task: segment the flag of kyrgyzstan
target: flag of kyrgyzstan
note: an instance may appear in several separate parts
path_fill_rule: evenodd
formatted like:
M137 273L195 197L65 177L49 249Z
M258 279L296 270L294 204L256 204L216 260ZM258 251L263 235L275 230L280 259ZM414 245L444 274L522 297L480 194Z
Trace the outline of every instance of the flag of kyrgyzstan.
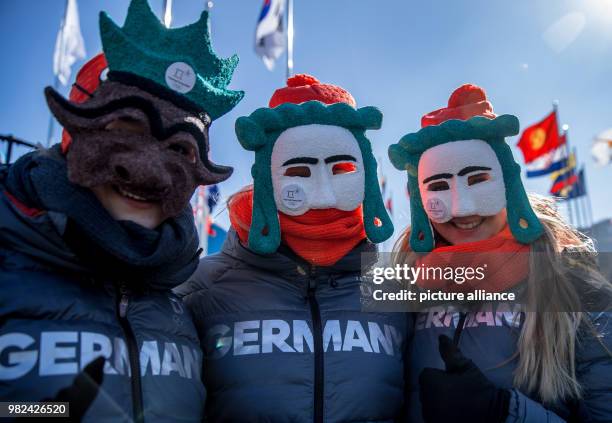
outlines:
M565 137L560 137L557 124L556 111L555 110L540 122L525 129L522 134L518 144L524 156L525 163L529 163L542 155L555 149L565 143Z

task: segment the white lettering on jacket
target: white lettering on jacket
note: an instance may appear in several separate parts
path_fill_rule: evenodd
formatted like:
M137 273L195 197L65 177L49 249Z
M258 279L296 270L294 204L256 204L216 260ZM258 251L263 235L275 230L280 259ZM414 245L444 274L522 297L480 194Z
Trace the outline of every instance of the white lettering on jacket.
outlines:
M206 353L209 358L220 358L226 356L231 350L231 355L236 356L271 353L275 352L288 353L313 353L314 347L312 331L306 320L298 320L288 321L276 319L260 320L239 321L232 324L217 324L206 331L205 344ZM389 356L400 355L403 341L401 332L391 325L372 322L326 320L322 335L324 352L361 352L379 354L383 353Z
M107 359L104 372L110 375L131 375L127 347L124 339L118 337L111 339L103 334L84 331L42 331L38 340L26 333L13 332L0 335L0 380L13 380L23 377L36 368L39 376L71 375L82 371L86 365L99 356L103 356ZM139 353L141 376L176 376L189 379L198 378L201 372L201 355L199 351L186 345L148 340L142 342Z

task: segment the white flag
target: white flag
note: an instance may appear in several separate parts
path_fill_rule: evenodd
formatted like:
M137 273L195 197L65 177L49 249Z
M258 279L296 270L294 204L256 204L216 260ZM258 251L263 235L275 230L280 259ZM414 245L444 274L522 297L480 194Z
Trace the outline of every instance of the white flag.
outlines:
M612 128L599 134L595 139L591 148L591 153L593 157L597 164L604 166L612 162Z
M257 24L255 38L255 50L258 56L262 58L264 64L268 70L272 70L276 59L282 54L285 48L285 33L283 23L284 4L285 0L264 0L261 12Z
M81 34L78 11L76 0L68 0L66 8L66 13L56 40L53 68L54 73L62 84L66 85L70 79L71 67L77 60L85 58L86 53L83 38Z

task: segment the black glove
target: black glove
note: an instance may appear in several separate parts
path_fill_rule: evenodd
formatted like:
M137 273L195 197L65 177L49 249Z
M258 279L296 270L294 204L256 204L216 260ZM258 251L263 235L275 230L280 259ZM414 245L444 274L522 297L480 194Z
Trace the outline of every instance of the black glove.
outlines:
M75 378L72 385L60 390L54 398L48 398L43 400L43 402L68 402L69 406L70 418L61 421L76 422L80 422L97 395L104 376L103 371L105 362L105 358L101 356L89 363ZM31 422L38 422L41 418L32 418ZM17 419L21 422L23 419Z
M511 394L509 390L497 388L494 384L490 382L475 364L470 359L466 358L447 336L441 335L439 339L439 351L446 367L445 371L439 369L425 368L419 376L420 392L420 398L424 420L429 423L445 422L496 423L502 423L507 419Z

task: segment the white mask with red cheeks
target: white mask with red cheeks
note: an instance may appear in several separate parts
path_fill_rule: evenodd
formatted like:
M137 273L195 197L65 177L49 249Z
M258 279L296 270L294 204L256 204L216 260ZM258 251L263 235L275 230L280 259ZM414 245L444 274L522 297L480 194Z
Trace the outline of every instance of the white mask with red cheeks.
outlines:
M289 128L280 134L274 145L271 158L272 181L276 206L280 212L293 216L299 216L312 209L335 209L350 211L357 209L364 200L365 175L362 155L357 141L351 132L346 128L330 125L311 124Z
M430 220L437 223L445 223L456 217L479 216L494 216L506 207L505 186L501 166L494 151L485 141L476 139L450 142L432 147L423 153L418 163L419 189L424 209Z

